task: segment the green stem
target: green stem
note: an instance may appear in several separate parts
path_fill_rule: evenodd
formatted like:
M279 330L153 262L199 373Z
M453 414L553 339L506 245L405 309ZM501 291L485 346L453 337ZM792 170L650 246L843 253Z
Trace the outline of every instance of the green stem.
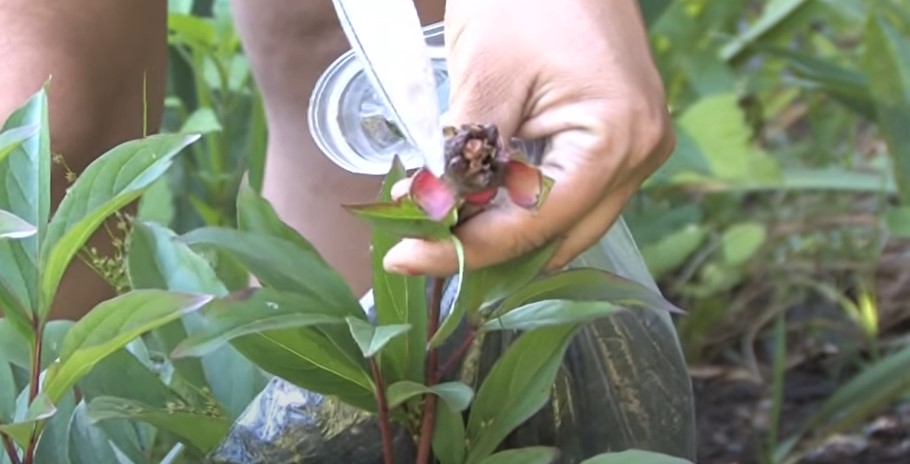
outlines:
M416 464L429 464L436 408L437 398L435 394L426 394L422 415L422 421L420 431ZM432 296L429 313L427 341L429 342L435 335L438 329L441 310L441 305L445 280L441 278L434 278ZM436 349L430 349L427 355L426 378L426 384L429 388L438 382L438 362Z
M375 387L375 394L378 407L381 437L382 437L383 459L385 464L394 464L394 455L393 442L389 417L389 413L384 384L381 372L375 358L370 358L369 361L376 386Z

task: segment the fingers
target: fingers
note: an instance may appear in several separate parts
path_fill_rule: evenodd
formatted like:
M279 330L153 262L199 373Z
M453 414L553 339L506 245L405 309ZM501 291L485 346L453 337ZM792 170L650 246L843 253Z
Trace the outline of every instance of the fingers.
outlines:
M562 242L546 265L545 270L556 270L565 266L600 240L614 224L619 217L624 206L636 190L636 184L630 182L625 184L619 189L605 196L597 206L572 228L569 232L565 234Z
M534 212L526 210L512 204L507 200L473 216L454 231L464 246L466 267L470 270L497 264L519 256L539 247L555 237L562 236L574 226L601 202L605 173L599 172L590 164L584 161L591 157L580 153L562 153L550 155L552 159L543 167L544 172L556 181L540 211ZM448 276L457 272L458 264L453 244L448 241L431 241L415 239L405 239L390 250L384 258L384 266L388 271L406 274L423 274L437 276Z

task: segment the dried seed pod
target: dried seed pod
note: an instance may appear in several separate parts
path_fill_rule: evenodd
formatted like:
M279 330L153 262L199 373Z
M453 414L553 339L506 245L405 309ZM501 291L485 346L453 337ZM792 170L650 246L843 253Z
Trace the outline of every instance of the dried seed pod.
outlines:
M410 197L431 217L438 220L444 218L451 210L464 202L482 206L491 203L500 188L505 188L511 201L520 207L532 209L537 207L544 189L544 177L539 168L525 161L511 151L501 140L498 128L491 124L466 124L458 128L448 126L443 129L445 140L445 171L441 179L424 169L418 170L411 183Z

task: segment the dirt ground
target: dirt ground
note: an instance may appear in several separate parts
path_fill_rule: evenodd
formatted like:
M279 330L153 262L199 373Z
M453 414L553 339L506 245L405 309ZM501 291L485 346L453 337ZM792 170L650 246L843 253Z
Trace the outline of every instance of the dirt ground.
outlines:
M759 464L760 450L766 440L765 433L770 405L769 394L759 383L749 380L714 377L693 379L696 401L699 436L698 464ZM848 432L832 437L802 460L799 464L910 464L910 402L892 407L887 413L867 420L864 425ZM788 373L785 389L784 406L781 413L781 432L785 438L832 393L836 386L825 373L810 364Z

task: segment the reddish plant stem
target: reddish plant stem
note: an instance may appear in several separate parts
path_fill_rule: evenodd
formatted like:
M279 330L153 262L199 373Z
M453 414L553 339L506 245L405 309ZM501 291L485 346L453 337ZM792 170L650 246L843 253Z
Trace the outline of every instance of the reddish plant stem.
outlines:
M419 434L420 438L418 445L416 464L429 464L435 416L437 397L433 394L426 394L422 415L422 421ZM434 278L433 283L432 295L429 314L427 339L428 343L434 336L438 329L441 310L441 305L445 280L441 278ZM437 382L437 366L438 362L436 349L430 349L427 354L426 377L426 384L429 388Z
M476 331L470 329L468 333L454 352L438 370L436 375L437 381L443 378L456 368L473 342L476 336Z
M385 388L381 372L375 358L370 358L369 361L376 386L375 394L379 411L380 430L382 439L383 457L385 464L394 464L394 453L387 400L385 392Z
M40 384L41 364L43 340L43 324L37 319L33 319L33 327L35 335L35 341L32 352L33 356L31 363L29 394L29 404L33 403L40 390ZM33 464L36 449L38 434L37 428L30 438L29 443L24 455L23 464Z
M15 445L12 440L8 435L4 434L0 434L0 438L2 438L3 445L8 456L10 460L11 464L21 464Z
M41 323L36 321L33 325L35 336L35 342L33 348L33 357L31 361L31 373L29 395L29 404L31 404L39 393L40 383L42 349L43 329Z

